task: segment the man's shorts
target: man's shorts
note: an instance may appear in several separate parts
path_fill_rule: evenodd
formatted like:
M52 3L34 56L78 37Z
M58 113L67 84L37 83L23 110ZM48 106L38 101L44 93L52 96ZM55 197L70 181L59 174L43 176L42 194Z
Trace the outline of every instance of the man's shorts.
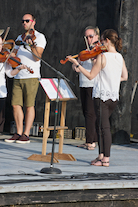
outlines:
M13 86L12 95L12 99L11 103L12 107L14 105L19 105L23 107L23 103L26 107L30 107L35 105L35 101L36 95L38 90L39 82L38 78L31 78L29 79L14 79Z

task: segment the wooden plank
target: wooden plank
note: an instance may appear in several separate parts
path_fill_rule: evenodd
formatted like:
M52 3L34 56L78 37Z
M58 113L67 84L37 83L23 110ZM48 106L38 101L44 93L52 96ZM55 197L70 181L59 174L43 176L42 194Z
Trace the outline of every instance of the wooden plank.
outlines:
M63 160L72 161L76 161L76 160L73 155L69 154L61 153L54 153L54 157L59 160ZM51 153L48 153L48 155L51 155Z
M73 191L75 190L60 190L60 187L58 191L47 191L29 192L5 193L1 193L0 196L0 206L2 207L7 206L11 206L18 207L23 205L27 207L28 206L38 206L45 207L43 206L51 207L51 205L54 207L63 207L67 206L70 207L75 206L73 207L87 206L91 207L93 206L97 207L110 206L118 207L119 206L124 207L128 206L131 207L138 206L138 194L137 189L102 189L95 190L97 189L88 190L90 189L84 190L85 189ZM43 179L38 182L44 182ZM51 203L52 200L52 205Z
M68 129L68 127L66 126L56 126L56 130L61 130ZM51 131L49 130L54 130L54 126L50 126L46 129L48 130Z
M28 158L26 159L31 160L45 162L51 162L51 155L44 155L34 154L32 155ZM53 163L59 163L58 159L55 157L53 157Z

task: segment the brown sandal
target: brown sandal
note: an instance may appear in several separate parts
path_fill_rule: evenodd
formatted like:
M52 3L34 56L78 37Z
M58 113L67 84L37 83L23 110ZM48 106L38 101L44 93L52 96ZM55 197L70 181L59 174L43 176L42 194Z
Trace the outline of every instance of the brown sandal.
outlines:
M102 160L97 157L95 160L91 161L91 164L89 165L93 165L97 162Z
M87 149L87 144L85 143L83 144L82 144L76 147Z
M97 160L97 162L96 162L92 165L96 166L100 166L109 167L109 165L105 165L108 163L109 163L109 161L105 162L101 161L103 160ZM102 164L96 165L94 165L98 162L98 161ZM105 164L103 163L107 163Z

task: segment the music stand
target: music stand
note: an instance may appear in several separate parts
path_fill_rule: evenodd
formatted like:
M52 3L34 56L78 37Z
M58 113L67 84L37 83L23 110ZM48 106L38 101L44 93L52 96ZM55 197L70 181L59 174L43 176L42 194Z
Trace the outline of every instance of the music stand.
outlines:
M40 173L51 174L60 174L63 172L60 169L56 168L53 167L53 164L54 150L55 139L56 131L57 117L58 113L59 101L59 97L58 95L59 91L60 79L62 78L66 80L68 82L72 83L74 86L75 84L73 83L62 74L62 73L54 68L46 62L41 58L36 55L25 46L27 45L24 45L25 49L26 49L30 52L35 56L38 58L46 65L51 69L57 74L58 82L57 92L56 103L55 113L54 128L53 140L52 145L52 152L51 159L50 168L42 168L40 171Z

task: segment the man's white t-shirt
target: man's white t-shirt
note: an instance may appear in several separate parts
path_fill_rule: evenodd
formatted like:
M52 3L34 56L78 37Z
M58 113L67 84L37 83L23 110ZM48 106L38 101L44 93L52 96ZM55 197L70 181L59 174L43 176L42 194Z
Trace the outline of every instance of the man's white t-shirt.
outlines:
M17 55L18 58L20 58L22 64L26 65L28 67L34 71L33 75L32 73L31 73L26 69L21 70L14 78L17 79L22 79L35 78L39 78L41 77L40 72L41 60L37 61L35 61L32 52L31 54L31 50L30 46L26 46L23 45L19 46L15 46L15 50L16 49L18 50ZM36 40L35 38L34 42L36 45L36 47L40 47L44 49L46 45L46 40L45 36L41 33L35 30L34 35L36 36ZM16 40L17 41L22 41L21 35L19 35Z
M90 80L84 75L82 75L84 74L80 72L79 75L79 87L85 87L86 88L95 86L94 85L94 83L95 79ZM82 67L83 67L88 71L90 72L93 66L93 61L92 63L91 59L89 59L85 61L81 61L81 63Z

